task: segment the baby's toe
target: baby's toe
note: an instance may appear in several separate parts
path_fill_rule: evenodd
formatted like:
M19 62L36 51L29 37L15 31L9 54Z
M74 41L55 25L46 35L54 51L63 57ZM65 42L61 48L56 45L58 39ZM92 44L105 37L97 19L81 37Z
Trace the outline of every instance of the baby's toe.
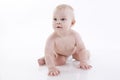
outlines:
M38 59L38 64L40 65L44 65L45 64L45 60L43 59Z

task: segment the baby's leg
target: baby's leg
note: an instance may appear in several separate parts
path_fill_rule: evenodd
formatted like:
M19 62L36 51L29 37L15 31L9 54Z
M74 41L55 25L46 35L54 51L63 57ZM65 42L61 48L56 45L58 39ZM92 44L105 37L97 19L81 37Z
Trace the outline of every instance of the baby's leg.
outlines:
M74 59L78 61L83 60L88 61L90 56L90 54L88 50L82 50L79 52L75 52L72 56Z
M83 69L90 69L92 66L88 64L88 62L90 55L89 51L85 50L80 50L82 51L77 52L72 55L74 59L78 60L79 62L80 60L80 64L79 67Z
M64 65L66 62L67 57L59 55L55 56L55 57L54 61L56 66ZM45 58L44 57L39 59L38 58L38 63L40 66L46 64L45 62Z
M54 59L55 63L55 65L58 66L64 65L66 63L67 57L62 55L57 54L55 57L55 61Z

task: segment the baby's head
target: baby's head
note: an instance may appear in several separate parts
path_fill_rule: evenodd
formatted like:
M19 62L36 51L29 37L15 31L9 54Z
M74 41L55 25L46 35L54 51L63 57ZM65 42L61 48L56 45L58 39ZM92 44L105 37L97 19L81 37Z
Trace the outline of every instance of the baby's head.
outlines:
M54 29L61 29L65 30L70 28L70 27L74 25L75 21L73 8L71 6L64 4L60 4L62 5L58 5L55 9L53 16L53 25Z
M60 15L64 15L65 14L70 16L74 19L72 20L76 20L74 18L74 12L73 8L69 5L64 4L58 5L55 9L54 15L55 13L56 12L60 12L65 13Z

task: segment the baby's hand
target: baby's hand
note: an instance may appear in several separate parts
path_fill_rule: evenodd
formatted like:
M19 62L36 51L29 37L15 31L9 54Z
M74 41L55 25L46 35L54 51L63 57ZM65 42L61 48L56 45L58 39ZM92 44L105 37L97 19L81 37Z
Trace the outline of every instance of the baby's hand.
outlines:
M79 65L79 67L85 70L87 70L93 67L85 62L81 62Z
M56 68L49 68L49 72L48 75L51 76L56 76L61 73L60 72L57 68Z

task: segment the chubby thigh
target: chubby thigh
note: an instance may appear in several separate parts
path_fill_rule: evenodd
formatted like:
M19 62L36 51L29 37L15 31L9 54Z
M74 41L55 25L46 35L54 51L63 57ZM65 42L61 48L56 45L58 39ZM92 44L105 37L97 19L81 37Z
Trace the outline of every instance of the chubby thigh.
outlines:
M79 51L75 50L77 51L73 54L72 55L73 58L79 61L88 61L90 57L90 54L88 50L84 49L83 49Z
M64 65L65 64L68 57L64 56L65 55L56 54L54 58L55 65L57 66Z

